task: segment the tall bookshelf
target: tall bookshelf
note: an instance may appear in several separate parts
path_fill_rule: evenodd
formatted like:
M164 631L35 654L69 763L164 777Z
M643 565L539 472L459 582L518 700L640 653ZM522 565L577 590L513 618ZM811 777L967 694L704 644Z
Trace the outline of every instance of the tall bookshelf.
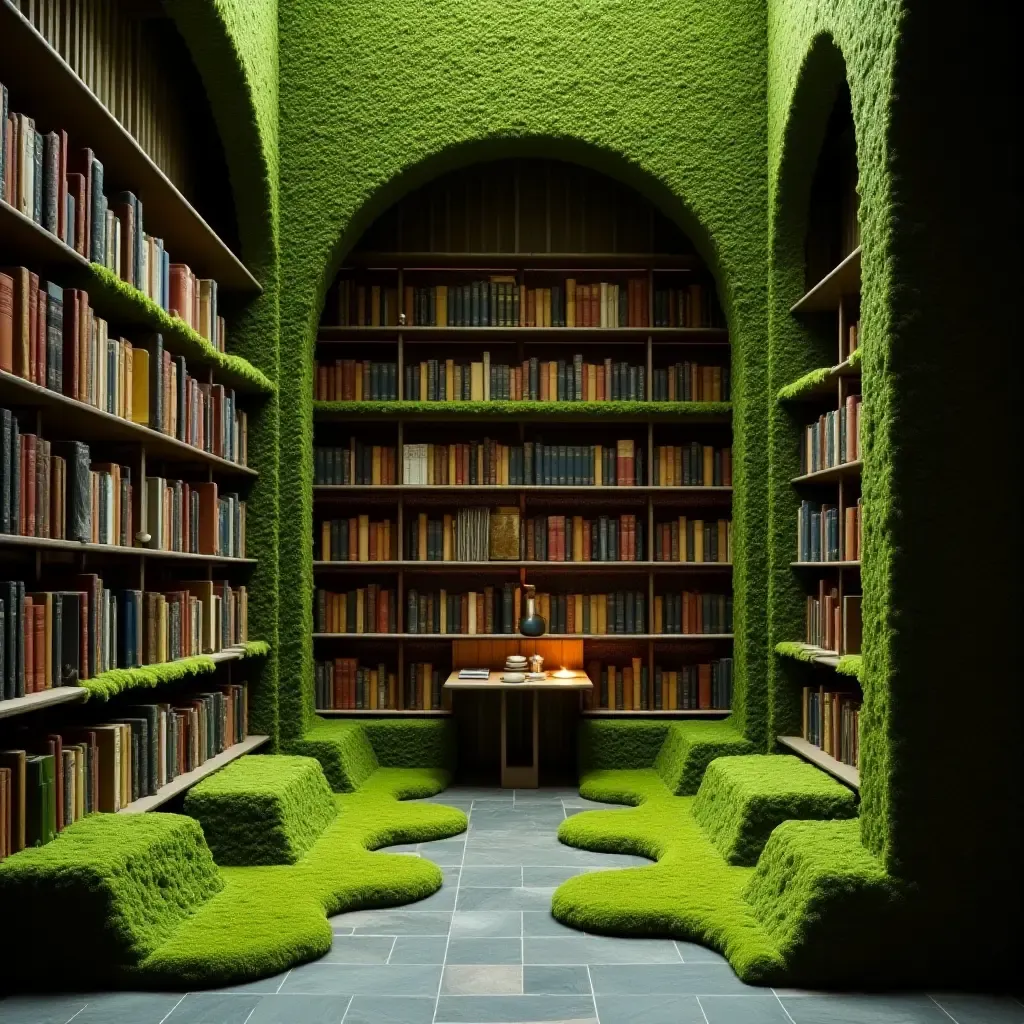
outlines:
M806 596L805 632L802 639L781 643L776 651L814 666L808 674L801 674L802 735L777 736L779 745L810 760L853 788L859 788L859 712L862 696L859 680L861 645L861 473L860 419L862 391L859 338L861 249L857 216L857 164L848 92L844 89L836 99L812 187L806 246L806 292L791 306L791 313L805 324L811 336L825 339L820 350L832 358L829 365L813 371L784 387L777 398L788 407L800 450L800 473L791 480L798 504L790 568Z
M75 246L74 229L53 230L12 191L0 200L0 268L24 268L63 291L61 313L70 315L72 290L86 293L92 319L106 321L109 340L103 390L94 376L80 396L64 372L73 352L100 374L89 331L69 341L47 309L30 368L15 356L11 366L0 366L0 409L9 411L22 437L87 445L89 466L116 466L123 484L130 473L131 490L115 488L124 513L105 536L98 536L98 502L92 508L90 538L72 537L73 515L63 506L55 459L39 477L50 495L45 522L31 527L16 514L0 537L0 579L23 584L25 594L81 593L83 576L95 574L110 592L179 593L188 582L203 605L190 605L197 629L175 626L166 646L181 664L160 656L161 637L139 637L138 650L129 654L124 605L108 615L108 651L97 658L87 686L63 674L62 648L51 619L44 619L47 669L28 678L18 665L31 641L6 607L4 640L19 635L13 682L5 664L0 709L0 750L23 750L46 757L45 742L64 735L63 753L53 764L58 794L75 786L77 805L56 806L57 830L89 809L78 788L97 754L70 738L125 716L128 705L185 705L197 694L246 683L254 650L247 642L241 594L257 561L242 551L240 512L229 529L210 505L193 522L193 538L150 547L157 511L146 496L154 479L182 482L210 496L236 495L243 503L259 471L247 463L244 425L231 412L252 413L274 385L246 361L230 354L232 321L261 288L238 256L227 177L199 79L181 39L157 6L90 0L60 4L0 2L0 83L6 91L5 109L32 119L34 132L68 136L60 156L90 148L103 166L105 196L129 190L142 202L145 232L160 239L171 263L188 265L196 278L215 280L226 325L226 346L218 339L213 315L191 326L127 279L137 266L124 245L114 266L97 267L90 250ZM193 430L129 414L128 342L136 353L159 334L172 360L181 360L194 384L181 413ZM200 778L267 741L265 736L244 734L239 704L229 711L236 728L199 751L191 770L120 804L118 810L138 813L164 804ZM109 703L88 700L90 690L112 678L101 669L124 669ZM60 210L71 187L59 173L40 187ZM224 632L198 630L210 606L220 607ZM205 436L199 436L199 405L204 405ZM110 202L120 225L127 238L126 218ZM192 721L214 714L208 701ZM168 506L166 512L181 526L181 510ZM213 539L195 535L212 522ZM191 724L174 732L185 743ZM90 635L95 622L91 611L85 619Z
M476 167L439 180L402 201L373 226L351 254L329 292L317 337L318 367L349 359L395 364L395 387L389 400L356 400L322 377L313 385L336 400L314 402L314 446L348 446L350 437L397 450L394 483L314 484L314 587L340 593L377 583L397 594L394 633L314 633L314 658L321 663L345 657L394 673L398 698L384 713L397 715L450 714L448 707L408 706L408 665L429 662L443 680L451 666L451 642L466 635L408 632L408 591L462 592L533 584L541 594L628 592L643 595L644 627L620 633L549 631L545 639L582 639L584 664L628 666L637 658L647 677L640 707L583 707L583 715L725 717L727 701L708 707L655 707L655 668L677 669L731 658L732 632L657 633L651 623L656 597L685 590L731 596L732 562L657 560L657 529L670 521L730 519L731 484L654 484L659 447L694 442L721 450L731 444L731 405L724 401L654 401L654 372L682 362L729 367L729 334L718 317L688 326L654 326L668 310L656 306L656 294L700 282L708 302L713 294L711 277L684 237L645 201L605 178L571 165L542 161L508 161ZM402 456L405 444L450 444L486 439L515 448L537 441L570 446L631 441L644 466L636 484L464 483L422 484L407 481ZM486 350L491 364L524 369L531 359L599 364L610 357L643 369L644 386L632 400L421 400L419 375L408 380L406 369L431 361L478 362ZM407 533L409 523L425 513L430 519L464 508L512 508L520 519L519 558L464 560L421 560ZM634 516L644 535L634 559L557 561L528 557L527 528L533 516ZM642 282L643 301L611 326L529 326L527 292L570 280L584 284ZM518 323L513 302L500 326L421 325L415 289L458 286L499 277L520 300ZM395 537L387 557L372 562L322 559L321 521L362 515L392 523ZM403 298L370 324L359 323L357 288ZM321 715L381 713L380 709L322 707ZM412 317L405 315L406 288L414 288ZM508 639L510 634L476 632L475 638Z

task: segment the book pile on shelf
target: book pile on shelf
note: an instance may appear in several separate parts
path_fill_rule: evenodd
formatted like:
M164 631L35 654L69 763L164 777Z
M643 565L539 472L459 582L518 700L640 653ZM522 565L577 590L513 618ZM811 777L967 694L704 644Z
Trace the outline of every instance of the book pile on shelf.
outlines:
M246 549L246 504L235 492L220 496L217 483L190 483L150 476L146 478L146 520L145 531L151 537L146 545L149 549L199 554L227 558L244 558Z
M490 527L491 511L485 507L459 508L455 514L446 513L439 519L432 519L424 512L411 516L406 526L404 550L406 559L410 561L487 561L490 557Z
M655 446L653 464L654 486L701 486L732 487L732 456L731 447L718 448L694 441L681 446Z
M338 658L331 660L318 660L315 664L315 710L360 710L397 709L397 676L382 663L372 667L360 666L357 658Z
M861 548L861 498L856 503L845 507L842 535L840 531L840 511L837 506L802 500L798 520L798 560L804 562L859 561Z
M730 634L733 629L733 595L684 591L680 593L668 593L654 596L654 633L675 635L704 634Z
M623 591L603 593L578 593L560 594L536 593L537 612L546 620L548 632L556 634L595 635L620 635L646 632L646 595L639 591Z
M314 400L319 401L352 401L373 400L394 401L398 399L397 380L397 365L393 362L377 362L340 359L330 363L315 362L314 389Z
M412 662L406 668L404 687L404 701L406 710L439 710L447 706L447 696L442 689L442 678L439 670L430 662Z
M645 523L635 514L622 514L618 516L601 515L595 519L586 519L582 516L569 516L559 515L531 517L526 523L525 556L527 560L560 562L571 561L613 562L642 560L646 558Z
M655 710L730 710L733 690L733 658L719 658L706 663L682 665L677 669L655 667L653 700Z
M324 561L372 562L393 560L397 558L397 524L387 519L380 521L371 521L369 515L359 515L353 517L322 521L320 525L320 559Z
M642 659L638 657L623 665L603 664L597 660L588 662L587 673L595 688L587 694L588 706L606 710L648 710L650 706L649 699L649 672L647 666L642 664Z
M412 634L467 635L514 634L519 620L520 594L518 586L509 583L501 587L487 586L478 591L463 593L451 593L444 589L434 592L424 593L410 587L406 595L406 611L405 632Z
M830 691L823 688L804 687L802 697L802 737L842 763L859 767L859 714L861 703L859 698L850 693Z
M31 117L8 110L7 88L0 84L0 178L3 200L90 261L102 265L203 336L220 351L225 351L225 322L218 312L217 281L197 278L186 265L171 263L162 239L144 232L142 203L131 191L121 191L108 198L104 193L104 166L91 149L69 150L67 133L63 130L40 134Z
M73 576L66 590L30 592L22 581L0 581L0 664L3 699L10 699L60 686L73 686L111 669L139 667L217 651L248 641L246 587L231 587L225 580L176 581L168 591L110 590L96 574Z
M688 361L674 364L666 369L654 369L652 383L653 401L688 401L725 402L731 399L730 370L728 366L696 364Z
M496 441L486 439L448 445L432 444L403 444L403 482L412 485L573 486L636 486L644 480L644 448L632 440L620 440L611 445L554 445L528 441L521 445L506 445Z
M840 598L839 589L823 580L819 580L817 593L806 598L806 643L841 654L860 654L862 632L861 595L844 595Z
M316 632L342 634L381 633L394 633L398 632L397 619L397 596L394 590L382 588L376 584L371 584L366 587L340 593L318 588L315 593L315 603L314 607Z
M718 304L714 291L698 283L694 283L681 288L656 289L654 295L654 323L656 327L713 328L724 327L724 318Z
M14 735L15 748L0 751L0 809L7 809L0 817L0 857L49 842L68 825L93 812L117 812L144 797L157 795L162 787L247 738L248 710L246 686L237 684L220 686L174 698L173 702L120 706L110 721L66 727L47 733L24 728Z
M396 448L363 444L352 438L348 447L325 447L319 446L314 449L314 482L318 485L392 485L398 483L396 468Z
M823 414L816 422L805 427L802 435L801 446L801 474L813 473L860 459L860 447L859 434L861 414L861 395L850 395L842 408Z
M654 534L655 544L654 559L659 562L730 563L732 558L731 545L731 519L710 520L692 519L685 516L680 516L672 521L655 524Z
M501 400L528 401L575 401L644 400L646 396L646 367L607 359L600 363L585 363L580 353L567 360L542 361L534 357L526 360L519 366L494 363L486 350L480 362L463 362L433 359L406 366L404 396L408 399L424 401L478 401Z

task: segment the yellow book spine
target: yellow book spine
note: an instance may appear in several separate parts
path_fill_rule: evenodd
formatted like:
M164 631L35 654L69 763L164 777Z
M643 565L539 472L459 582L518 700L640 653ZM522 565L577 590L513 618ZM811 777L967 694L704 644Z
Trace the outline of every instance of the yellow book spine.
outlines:
M599 444L594 446L594 480L595 486L603 486L603 446Z
M701 563L705 561L704 552L704 525L703 520L694 520L694 562Z
M378 710L378 674L377 670L370 670L369 675L369 686L370 710Z
M454 557L454 535L453 516L449 513L445 513L443 517L443 561L452 561ZM442 602L442 617L444 614L444 606Z
M365 562L369 560L369 515L359 515L358 520L358 561Z
M365 599L366 593L365 589L361 588L356 590L356 633L363 633L366 631L364 622L365 612Z
M331 529L331 525L329 521L323 521L321 528L321 559L325 561L330 561L332 557L330 542Z
M445 393L447 402L455 400L454 389L454 360L448 359L445 363Z
M566 327L576 327L576 279L568 278L565 283L566 295Z
M659 634L663 632L663 598L660 596L655 596L654 601L654 627L653 632Z

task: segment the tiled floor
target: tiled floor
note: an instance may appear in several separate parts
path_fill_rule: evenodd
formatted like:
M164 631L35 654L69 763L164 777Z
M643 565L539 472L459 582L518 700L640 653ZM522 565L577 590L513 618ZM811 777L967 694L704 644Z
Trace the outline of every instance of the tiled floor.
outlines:
M394 850L431 858L445 870L444 888L426 900L401 908L343 914L331 920L335 937L332 951L319 962L298 967L283 975L221 992L174 994L111 993L53 997L14 998L0 1002L0 1024L302 1024L686 1024L966 1024L1024 1024L1024 1006L1010 998L931 994L880 996L778 992L742 984L721 956L695 944L665 940L619 939L586 935L561 926L549 913L551 892L565 879L580 872L646 863L638 858L587 853L559 845L555 832L563 817L593 806L569 790L517 791L453 789L434 800L464 808L471 816L469 836Z

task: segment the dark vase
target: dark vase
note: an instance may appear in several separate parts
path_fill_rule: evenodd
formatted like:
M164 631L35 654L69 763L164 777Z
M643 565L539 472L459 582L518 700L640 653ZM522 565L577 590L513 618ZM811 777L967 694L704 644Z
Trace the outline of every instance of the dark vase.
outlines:
M519 622L519 631L521 635L532 638L537 638L543 636L546 630L546 621L536 612L535 587L527 585L526 589L526 606L525 611Z

